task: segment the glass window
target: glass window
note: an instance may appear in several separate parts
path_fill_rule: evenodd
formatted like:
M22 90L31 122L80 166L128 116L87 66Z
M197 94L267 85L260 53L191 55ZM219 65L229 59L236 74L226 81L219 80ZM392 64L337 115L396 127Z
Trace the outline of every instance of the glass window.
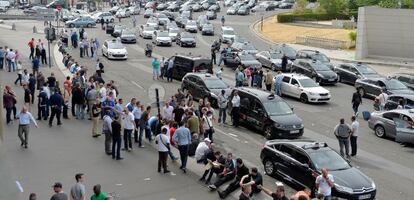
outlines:
M293 149L287 145L281 145L279 149L279 151L288 156L291 157L292 153L293 153Z
M326 150L320 150L314 151L309 153L309 157L310 157L316 169L322 170L320 169L325 168L329 171L332 171L348 169L350 168L350 166L339 154L332 150L328 149Z
M356 67L360 73L365 74L377 74L377 72L371 68L365 65L357 65Z
M293 85L298 84L299 85L298 81L296 79L292 79L291 84Z
M300 79L299 81L301 86L305 88L316 87L320 86L313 80L311 79Z
M286 115L293 114L293 112L289 105L286 102L282 101L265 101L263 104L264 107L266 111L269 115Z
M388 80L384 86L386 86L386 89L391 90L402 90L407 89L407 87L399 81L395 79L390 79L392 80Z
M207 88L212 89L226 89L227 87L227 86L223 81L219 79L215 79L211 78L212 79L205 79L204 82L207 87Z
M283 82L288 83L289 83L291 78L287 76L286 75L283 79Z
M293 156L294 159L299 162L303 164L308 164L309 166L309 159L306 155L299 151L295 151L294 155Z
M390 120L394 120L394 118L399 118L400 116L400 114L392 112L386 112L388 113L384 113L383 116L385 118Z

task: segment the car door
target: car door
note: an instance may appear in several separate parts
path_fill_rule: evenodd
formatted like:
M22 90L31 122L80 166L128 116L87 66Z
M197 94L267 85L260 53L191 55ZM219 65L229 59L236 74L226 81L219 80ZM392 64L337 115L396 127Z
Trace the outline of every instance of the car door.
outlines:
M350 66L342 64L341 65L340 64L336 70L337 73L340 78L341 81L346 82L351 82L350 76L351 76L350 72L349 69L350 71Z
M240 110L240 117L241 121L246 122L251 119L250 118L249 115L251 115L251 110L252 100L254 100L254 98L247 94L239 91L240 103L239 112Z
M263 55L263 62L261 62L262 64L263 65L267 67L270 67L271 65L270 53L268 52L264 52Z
M208 92L208 90L205 84L201 79L200 77L196 77L196 83L195 88L196 88L195 92L201 97L199 98L202 98L210 96Z
M409 116L403 115L402 117L404 118L400 119L394 119L394 121L396 125L396 132L395 141L398 142L409 143L414 144L414 129L412 125L411 124L413 124L414 124L412 120ZM412 122L410 123L408 121Z
M401 100L403 100L403 98L399 96L391 96L390 98L389 96L385 105L385 110L389 110L396 109L398 107L400 99Z
M285 178L285 180L292 182L293 180L291 176L292 176L293 171L291 170L292 168L291 166L293 162L292 158L291 158L294 152L294 150L292 146L288 144L281 144L281 145L277 147L280 153L278 157L278 159L275 163L275 167L278 173Z
M194 77L190 75L191 76L187 76L184 80L185 88L196 98L197 98L196 95L198 93L193 92L195 91L194 84L195 86L195 81L196 81Z
M356 80L360 78L360 74L358 70L355 67L351 67L350 70L350 72L348 72L349 74L348 76L350 77L348 78L350 83L355 83Z
M291 87L290 83L291 77L288 76L284 76L284 77L282 81L282 88L281 86L282 95L286 95L290 96L291 94Z
M291 96L293 96L297 98L301 98L300 97L302 90L302 88L299 82L296 78L292 78L291 81L290 85L291 89L290 92L291 90Z
M376 96L376 95L380 93L380 88L377 81L372 80L368 80L364 82L365 84L364 88L366 93L372 95Z
M256 99L252 101L251 106L252 109L249 115L248 116L248 120L247 120L249 124L253 125L256 129L261 130L263 129L264 125L264 119L266 118L266 114L267 115L263 106L257 99Z
M314 77L314 71L310 64L309 63L305 63L303 66L303 74L309 77Z
M396 133L396 125L395 121L396 119L400 119L400 114L395 112L385 112L381 121L383 122L383 126L385 130L386 135L390 137L395 137Z
M312 175L312 171L310 167L311 163L309 158L306 153L301 150L295 148L293 151L292 155L291 170L293 172L291 175L292 179L299 185L306 188L313 188L314 183L314 179Z

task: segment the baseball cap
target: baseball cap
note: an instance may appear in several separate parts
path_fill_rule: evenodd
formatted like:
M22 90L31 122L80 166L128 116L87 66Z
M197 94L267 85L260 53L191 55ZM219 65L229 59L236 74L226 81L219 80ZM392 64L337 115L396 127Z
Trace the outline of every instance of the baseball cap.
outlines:
M53 186L51 187L58 188L62 188L62 184L59 182L55 182Z

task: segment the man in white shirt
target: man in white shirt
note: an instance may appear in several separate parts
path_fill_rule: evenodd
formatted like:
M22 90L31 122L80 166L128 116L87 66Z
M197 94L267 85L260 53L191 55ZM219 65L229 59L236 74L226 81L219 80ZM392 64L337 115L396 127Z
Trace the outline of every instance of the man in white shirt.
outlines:
M318 194L322 194L323 195L325 200L330 200L331 198L331 191L333 186L334 188L334 180L332 175L328 174L328 172L326 168L323 168L322 171L322 175L319 175L316 179L315 184L316 182L316 187L318 190Z
M140 142L138 140L138 128L140 125L140 121L142 113L140 103L139 101L134 103L136 104L134 105L133 106L132 113L134 116L134 120L136 128L134 131L134 142L136 143ZM125 108L129 110L129 106L125 106L127 107ZM128 103L131 104L131 103L132 102Z
M172 121L173 119L173 112L174 108L171 106L169 101L165 103L164 112L164 119L169 120L167 121Z
M129 152L133 149L132 146L132 133L136 128L134 119L134 115L127 109L124 109L123 121L124 125L124 149Z
M239 124L239 118L240 118L239 114L240 100L240 96L238 95L238 91L235 91L233 97L231 101L232 103L232 114L233 126L237 128Z
M204 163L207 157L207 155L211 150L211 140L209 138L205 138L203 142L199 143L197 147L195 152L195 156L197 163Z
M385 89L381 89L381 93L375 98L378 100L379 104L379 110L382 111L383 111L388 98L388 94L383 90Z
M102 103L103 102L106 100L107 90L106 85L102 84L101 83L101 88L99 92Z
M158 168L158 172L161 172L161 166L163 169L164 173L168 173L171 172L167 169L167 165L168 153L170 150L170 144L169 139L166 135L167 131L167 129L165 128L161 130L161 134L158 134L155 138L155 143L157 144L157 148L159 153Z
M351 119L352 122L351 127L351 135L350 139L351 147L351 156L356 156L357 152L357 138L359 134L359 122L357 121L355 116L352 116Z
M28 112L28 108L25 106L24 105L21 111L18 115L19 119L18 136L21 141L21 146L27 149L29 130L30 132L30 125L31 121L35 126L37 128L38 126L36 121L30 112Z

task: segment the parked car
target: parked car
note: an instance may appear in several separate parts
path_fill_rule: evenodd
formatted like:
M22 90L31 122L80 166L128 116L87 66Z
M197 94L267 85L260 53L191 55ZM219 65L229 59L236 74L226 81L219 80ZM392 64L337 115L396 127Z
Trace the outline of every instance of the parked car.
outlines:
M130 12L131 15L139 15L141 10L141 8L137 5L135 6L131 6L128 8Z
M23 10L23 13L28 14L36 14L42 11L43 10L47 10L47 8L42 6L34 6Z
M168 29L168 32L170 37L173 42L175 42L179 33L180 33L180 29L177 27L172 27Z
M114 28L114 30L112 34L110 35L116 38L121 36L122 30L126 29L126 26L124 25L115 25Z
M234 6L229 7L227 11L226 12L227 15L233 15L237 14L237 12L239 8L240 7L236 5L232 5Z
M199 12L203 11L203 9L201 5L197 3L192 6L192 11L195 12Z
M102 48L102 54L109 59L122 59L126 60L128 56L128 54L127 50L123 44L118 42L116 39L111 39L113 40L107 40L103 43Z
M237 14L240 15L249 15L250 13L250 8L246 5L241 6L237 11Z
M111 23L115 22L113 21L115 20L113 15L109 12L99 12L92 15L92 19L94 19L96 23L100 23L103 18L104 22L109 21Z
M281 178L292 185L296 189L301 190L304 188L315 188L316 177L322 174L322 169L327 169L334 179L334 187L332 187L332 196L344 199L357 200L361 199L368 200L374 200L376 196L376 186L372 179L353 166L333 149L325 143L318 142L302 139L304 140L274 140L266 142L261 152L260 156L266 174L273 177Z
M158 18L152 17L148 19L146 23L146 25L154 27L155 29L159 29L159 21L156 19Z
M114 6L107 12L109 12L114 15L115 15L118 10L122 8L119 6Z
M167 9L169 11L174 12L178 12L180 8L181 7L177 4L172 4L168 6Z
M392 76L394 78L400 81L409 88L412 89L414 89L414 73L402 72L401 73L397 73Z
M116 13L115 16L118 18L125 18L130 17L131 13L130 12L127 8L121 8L123 9L119 9Z
M280 97L269 92L257 88L243 87L240 87L233 89L232 93L228 99L232 99L235 91L237 91L240 98L240 105L239 110L240 116L240 124L243 126L251 127L263 134L266 139L281 138L297 138L303 135L304 126L302 121L293 111L290 105ZM228 110L230 114L233 107L231 101L228 103Z
M155 16L158 22L158 24L162 26L167 24L170 20L164 13L156 13Z
M181 17L182 17L192 20L193 18L193 16L191 11L188 10L186 11L181 12Z
M379 74L373 69L367 65L359 63L342 63L335 67L334 70L337 73L338 77L338 82L350 83L350 84L354 85L357 79L376 78L384 77Z
M255 59L255 58L253 55L245 53L237 53L231 52L233 53L227 53L223 55L223 61L225 66L228 67L232 68L233 70L240 66L245 67L249 67L252 69L257 70L262 68L261 63Z
M291 46L284 44L281 44L277 45L273 45L271 48L271 50L275 51L279 51L286 55L290 61L291 59L292 61L296 59L296 50L291 47Z
M255 55L256 59L261 63L263 67L269 68L273 70L273 71L277 71L282 70L282 59L283 55L281 52L277 51L261 51ZM292 61L288 60L288 61L285 72L290 71L291 69Z
M176 40L176 44L182 47L187 46L192 47L196 47L196 42L195 37L191 34L187 32L183 32L179 33Z
M136 43L137 41L137 39L135 29L123 29L121 32L120 38L122 43Z
M220 4L215 4L211 5L208 9L210 11L220 12L221 8L219 5Z
M306 103L310 102L315 103L329 102L331 98L330 91L320 86L313 80L308 77L303 75L287 73L282 75L284 76L282 83L282 95L290 96L299 99L302 103Z
M338 82L338 78L337 74L333 71L325 64L315 60L299 59L298 59L293 62L292 67L292 72L300 73L305 75L313 79L318 83L325 84L335 84Z
M283 0L282 2L278 7L282 9L290 9L294 6L295 2L295 0Z
M195 100L201 99L206 100L211 103L211 106L218 107L218 97L221 93L222 90L225 90L225 94L230 95L231 91L230 87L223 81L214 75L207 73L188 73L182 78L181 88L184 90L188 90L192 95Z
M208 20L212 20L217 19L217 13L214 11L207 11L206 14Z
M163 45L168 46L172 46L172 40L169 35L168 31L154 31L152 38L152 42L157 46L161 46Z
M141 25L139 29L139 35L144 39L152 39L153 32L156 30L153 26L145 25Z
M252 8L251 7L251 12L262 12L267 11L267 7L265 5L261 4L257 5Z
M389 137L395 139L396 142L406 143L410 143L414 144L414 111L411 109L398 109L394 110L380 112L372 112L368 121L368 125L370 129L374 130L376 136L382 138Z
M222 26L221 29L221 36L220 36L223 43L231 44L233 41L235 37L235 33L233 28L226 26Z
M208 73L212 74L213 72L212 70L211 59L206 57L190 55L175 55L168 59L170 60L172 59L174 64L173 65L173 70L172 77L177 80L182 81L183 77L188 73L197 72ZM190 33L183 32L183 33L188 34Z
M204 35L214 35L214 28L213 24L209 23L207 23L203 25L201 31L203 36Z
M112 23L109 24L105 26L106 28L105 27L106 34L111 34L112 35L114 31L114 26L116 26Z
M320 61L322 63L326 64L329 68L334 69L334 68L333 64L330 63L330 59L324 54L318 51L312 50L303 49L298 51L297 50L296 59L308 59Z
M192 20L188 20L185 26L185 31L193 33L197 33L197 25L196 21Z
M156 10L161 11L162 11L168 8L170 6L166 3L161 3L157 5Z
M384 108L386 109L384 110L390 110L397 109L400 104L400 102L402 102L404 106L402 107L405 109L414 109L414 95L410 94L391 94L393 95L389 95Z
M355 83L355 87L363 97L369 97L374 98L380 94L381 93L381 89L384 89L386 93L391 94L414 94L414 90L411 90L402 83L396 79L388 78L367 78L365 79L358 79Z
M90 17L80 17L73 20L68 20L70 21L65 22L65 26L70 28L74 28L74 27L78 28L83 27L87 27L89 28L97 26L95 20Z
M236 4L236 0L225 0L223 4L224 4L225 7L228 7L234 4L235 2Z
M182 16L178 17L177 17L175 21L178 27L180 28L184 28L185 26L185 25L189 19L184 17L180 17Z
M146 9L143 14L144 18L150 18L153 14L154 13L152 9Z
M250 42L246 42L242 43L233 43L230 48L233 50L231 51L238 52L244 52L246 53L256 55L254 54L258 53L258 51Z

